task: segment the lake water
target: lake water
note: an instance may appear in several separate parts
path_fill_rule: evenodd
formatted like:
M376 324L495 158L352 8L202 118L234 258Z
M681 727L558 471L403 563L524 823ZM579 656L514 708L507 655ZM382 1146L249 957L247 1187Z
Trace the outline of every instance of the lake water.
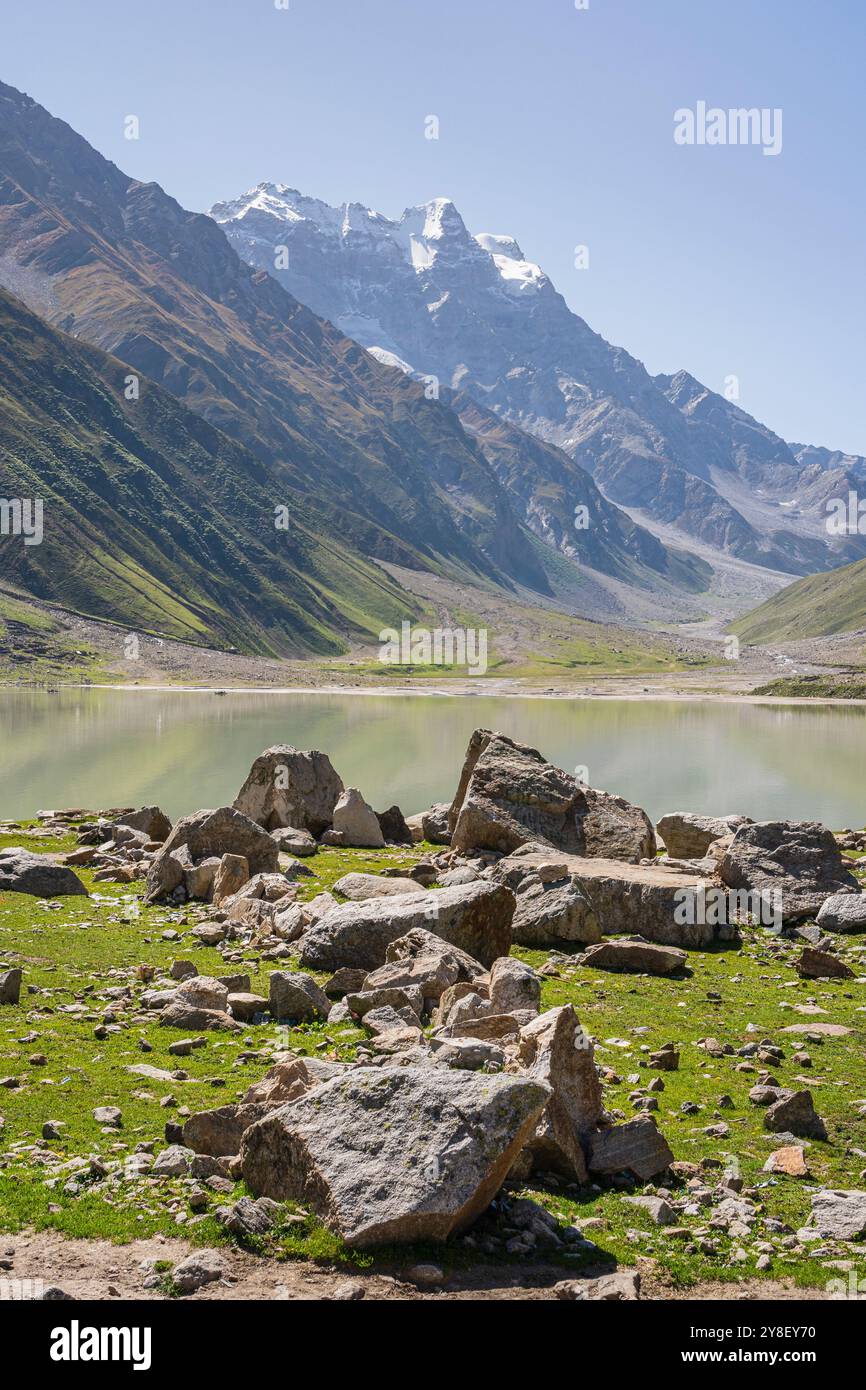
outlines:
M171 816L232 801L257 753L279 742L326 751L346 784L358 786L378 810L397 803L407 815L453 796L469 733L476 727L496 728L535 747L563 768L586 767L590 784L621 794L645 807L653 817L678 809L714 814L745 813L757 819L818 819L837 829L866 823L866 710L856 707L770 706L694 701L559 700L464 697L189 692L65 690L55 693L0 689L0 817L33 816L37 809L159 803Z

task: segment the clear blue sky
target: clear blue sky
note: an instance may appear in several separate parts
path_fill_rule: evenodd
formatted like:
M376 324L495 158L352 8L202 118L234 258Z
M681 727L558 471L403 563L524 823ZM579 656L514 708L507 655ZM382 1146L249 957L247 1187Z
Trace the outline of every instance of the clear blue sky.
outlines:
M262 180L283 181L331 202L357 199L389 215L438 195L452 196L473 231L510 232L594 328L643 359L653 372L685 367L718 391L731 373L740 378L741 404L785 437L866 454L863 267L866 5L862 0L591 0L583 12L570 0L292 0L283 12L270 0L0 0L0 78L30 93L134 177L157 181L189 208L203 209ZM775 159L752 147L679 147L673 142L673 111L701 100L722 107L782 107L784 149ZM121 122L130 113L141 120L141 140L125 141ZM574 270L573 247L590 246L590 270ZM424 140L424 117L440 118L440 140Z

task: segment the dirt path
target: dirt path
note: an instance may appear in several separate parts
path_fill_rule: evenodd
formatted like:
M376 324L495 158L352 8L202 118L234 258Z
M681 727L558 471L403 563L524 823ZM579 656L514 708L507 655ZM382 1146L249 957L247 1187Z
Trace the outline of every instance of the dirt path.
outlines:
M420 1301L445 1297L460 1300L538 1300L554 1298L553 1285L569 1276L561 1267L538 1265L516 1267L483 1265L448 1276L441 1288L425 1289L406 1277L407 1271L356 1271L320 1266L302 1261L277 1262L230 1247L222 1248L229 1277L192 1295L197 1300L329 1300L347 1282L360 1287L354 1295L376 1300ZM144 1287L150 1267L141 1268L145 1261L179 1263L194 1249L186 1241L157 1237L121 1246L99 1239L71 1239L51 1231L0 1237L0 1297L22 1298L19 1282L60 1288L74 1300L165 1299L163 1290ZM649 1262L640 1261L643 1299L671 1301L750 1300L822 1300L828 1297L824 1290L804 1290L782 1282L710 1283L679 1291L658 1278Z

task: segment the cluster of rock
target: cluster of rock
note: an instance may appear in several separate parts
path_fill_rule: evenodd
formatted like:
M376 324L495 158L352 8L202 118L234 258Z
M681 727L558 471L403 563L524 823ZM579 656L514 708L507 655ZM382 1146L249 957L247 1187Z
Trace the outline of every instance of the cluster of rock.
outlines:
M555 1172L570 1182L586 1183L590 1175L626 1175L641 1181L664 1172L674 1157L650 1115L615 1124L605 1114L592 1043L570 1004L540 1013L541 980L534 970L505 954L486 965L454 942L416 925L381 948L381 963L368 968L341 963L322 992L308 976L272 974L271 1009L275 1016L356 1020L370 1037L351 1064L290 1056L280 1061L236 1103L192 1116L175 1137L186 1149L226 1161L256 1196L302 1202L350 1243L360 1246L422 1239L443 1240L467 1227L485 1210L510 1173Z
M407 820L396 806L378 814L339 778L326 755L277 745L257 758L233 805L170 820L155 806L92 818L79 830L80 847L60 866L21 850L0 852L0 886L31 892L84 892L71 866L88 863L100 880L144 881L148 901L204 903L191 935L233 960L246 945L270 963L296 956L301 968L271 970L267 996L253 993L248 974L201 976L192 962L177 960L168 978L144 990L137 1003L166 1027L194 1034L169 1046L177 1056L204 1044L207 1032L232 1032L268 1021L295 1025L352 1021L368 1035L351 1063L285 1053L240 1099L166 1127L171 1147L153 1163L191 1175L216 1162L220 1179L243 1177L254 1196L223 1214L226 1226L250 1234L272 1221L274 1201L297 1200L354 1246L448 1238L476 1223L505 1182L540 1172L570 1183L662 1183L639 1199L662 1225L695 1202L716 1206L718 1221L748 1231L750 1198L729 1182L707 1198L705 1175L676 1161L653 1116L662 1072L678 1069L679 1052L672 1043L647 1057L655 1079L633 1095L634 1118L606 1114L593 1043L570 1004L541 1013L541 976L509 954L513 945L583 948L573 966L672 977L688 971L688 951L736 936L736 924L681 917L682 891L737 890L780 895L784 927L807 934L797 969L803 978L849 977L851 971L828 950L827 932L866 931L865 900L832 835L820 824L670 814L654 828L644 811L619 797L593 789L502 734L480 730L472 735L454 801ZM346 874L330 891L301 902L298 885L311 871L304 861L324 845L382 849L423 839L438 848L407 870ZM770 1157L787 1172L796 1140L827 1135L808 1091L777 1086L768 1070L757 1076L750 1099L766 1109L765 1129L791 1142ZM782 1051L768 1040L742 1049L743 1066L777 1067ZM0 975L0 1003L18 1002L21 971ZM515 1239L541 1239L545 1220L534 1207ZM70 875L79 887L59 887L53 874ZM833 1211L850 1210L842 1193ZM322 987L308 971L330 975Z

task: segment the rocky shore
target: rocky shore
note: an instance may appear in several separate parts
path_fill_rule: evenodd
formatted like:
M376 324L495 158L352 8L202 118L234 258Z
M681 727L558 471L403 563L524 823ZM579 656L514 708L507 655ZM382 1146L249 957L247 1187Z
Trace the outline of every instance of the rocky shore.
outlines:
M820 824L669 812L655 826L640 807L582 782L503 734L474 732L452 803L407 816L396 805L376 813L358 788L346 787L325 753L275 745L258 756L231 806L198 811L173 823L158 807L44 811L18 846L11 823L0 824L0 1026L26 1012L32 1045L65 1008L90 1027L90 1052L164 1049L168 1065L125 1061L123 1071L140 1085L167 1087L168 1120L160 1137L125 1140L125 1107L90 1088L90 1111L104 1142L75 1151L65 1122L42 1113L34 1052L27 1073L0 1080L26 1120L0 1158L0 1226L5 1178L34 1174L71 1207L146 1193L148 1212L219 1237L171 1270L171 1291L189 1294L229 1278L225 1244L275 1250L295 1227L313 1224L343 1249L391 1259L427 1251L418 1280L446 1288L449 1252L552 1265L548 1293L563 1298L638 1298L648 1259L670 1268L689 1259L775 1278L811 1262L828 1281L859 1264L866 1217L856 1095L844 1095L862 983L866 901L858 873L866 832L832 833ZM106 900L130 929L142 916L161 949L130 967L127 952L64 1005L42 981L51 942L28 946L5 931L4 906L35 904L46 922L77 903L92 913ZM223 1048L257 1077L215 1107L196 1094L180 1107L170 1091L190 1075L177 1069ZM624 1025L643 992L653 1019L611 1039L594 1022L612 991ZM771 987L805 1020L770 1027L745 1019ZM577 1214L598 1200L615 1210L634 1258L624 1262L604 1247L607 1218ZM692 985L706 970L725 974L730 989L696 996ZM694 1091L669 1110L683 1067ZM840 1048L832 1069L815 1065L812 1052ZM840 995L850 1004L840 1025L825 1004ZM151 1289L167 1279L152 1268L142 1274ZM851 1172L845 1187L817 1178ZM61 836L75 840L62 854L50 850ZM325 861L336 866L326 885L318 878Z

